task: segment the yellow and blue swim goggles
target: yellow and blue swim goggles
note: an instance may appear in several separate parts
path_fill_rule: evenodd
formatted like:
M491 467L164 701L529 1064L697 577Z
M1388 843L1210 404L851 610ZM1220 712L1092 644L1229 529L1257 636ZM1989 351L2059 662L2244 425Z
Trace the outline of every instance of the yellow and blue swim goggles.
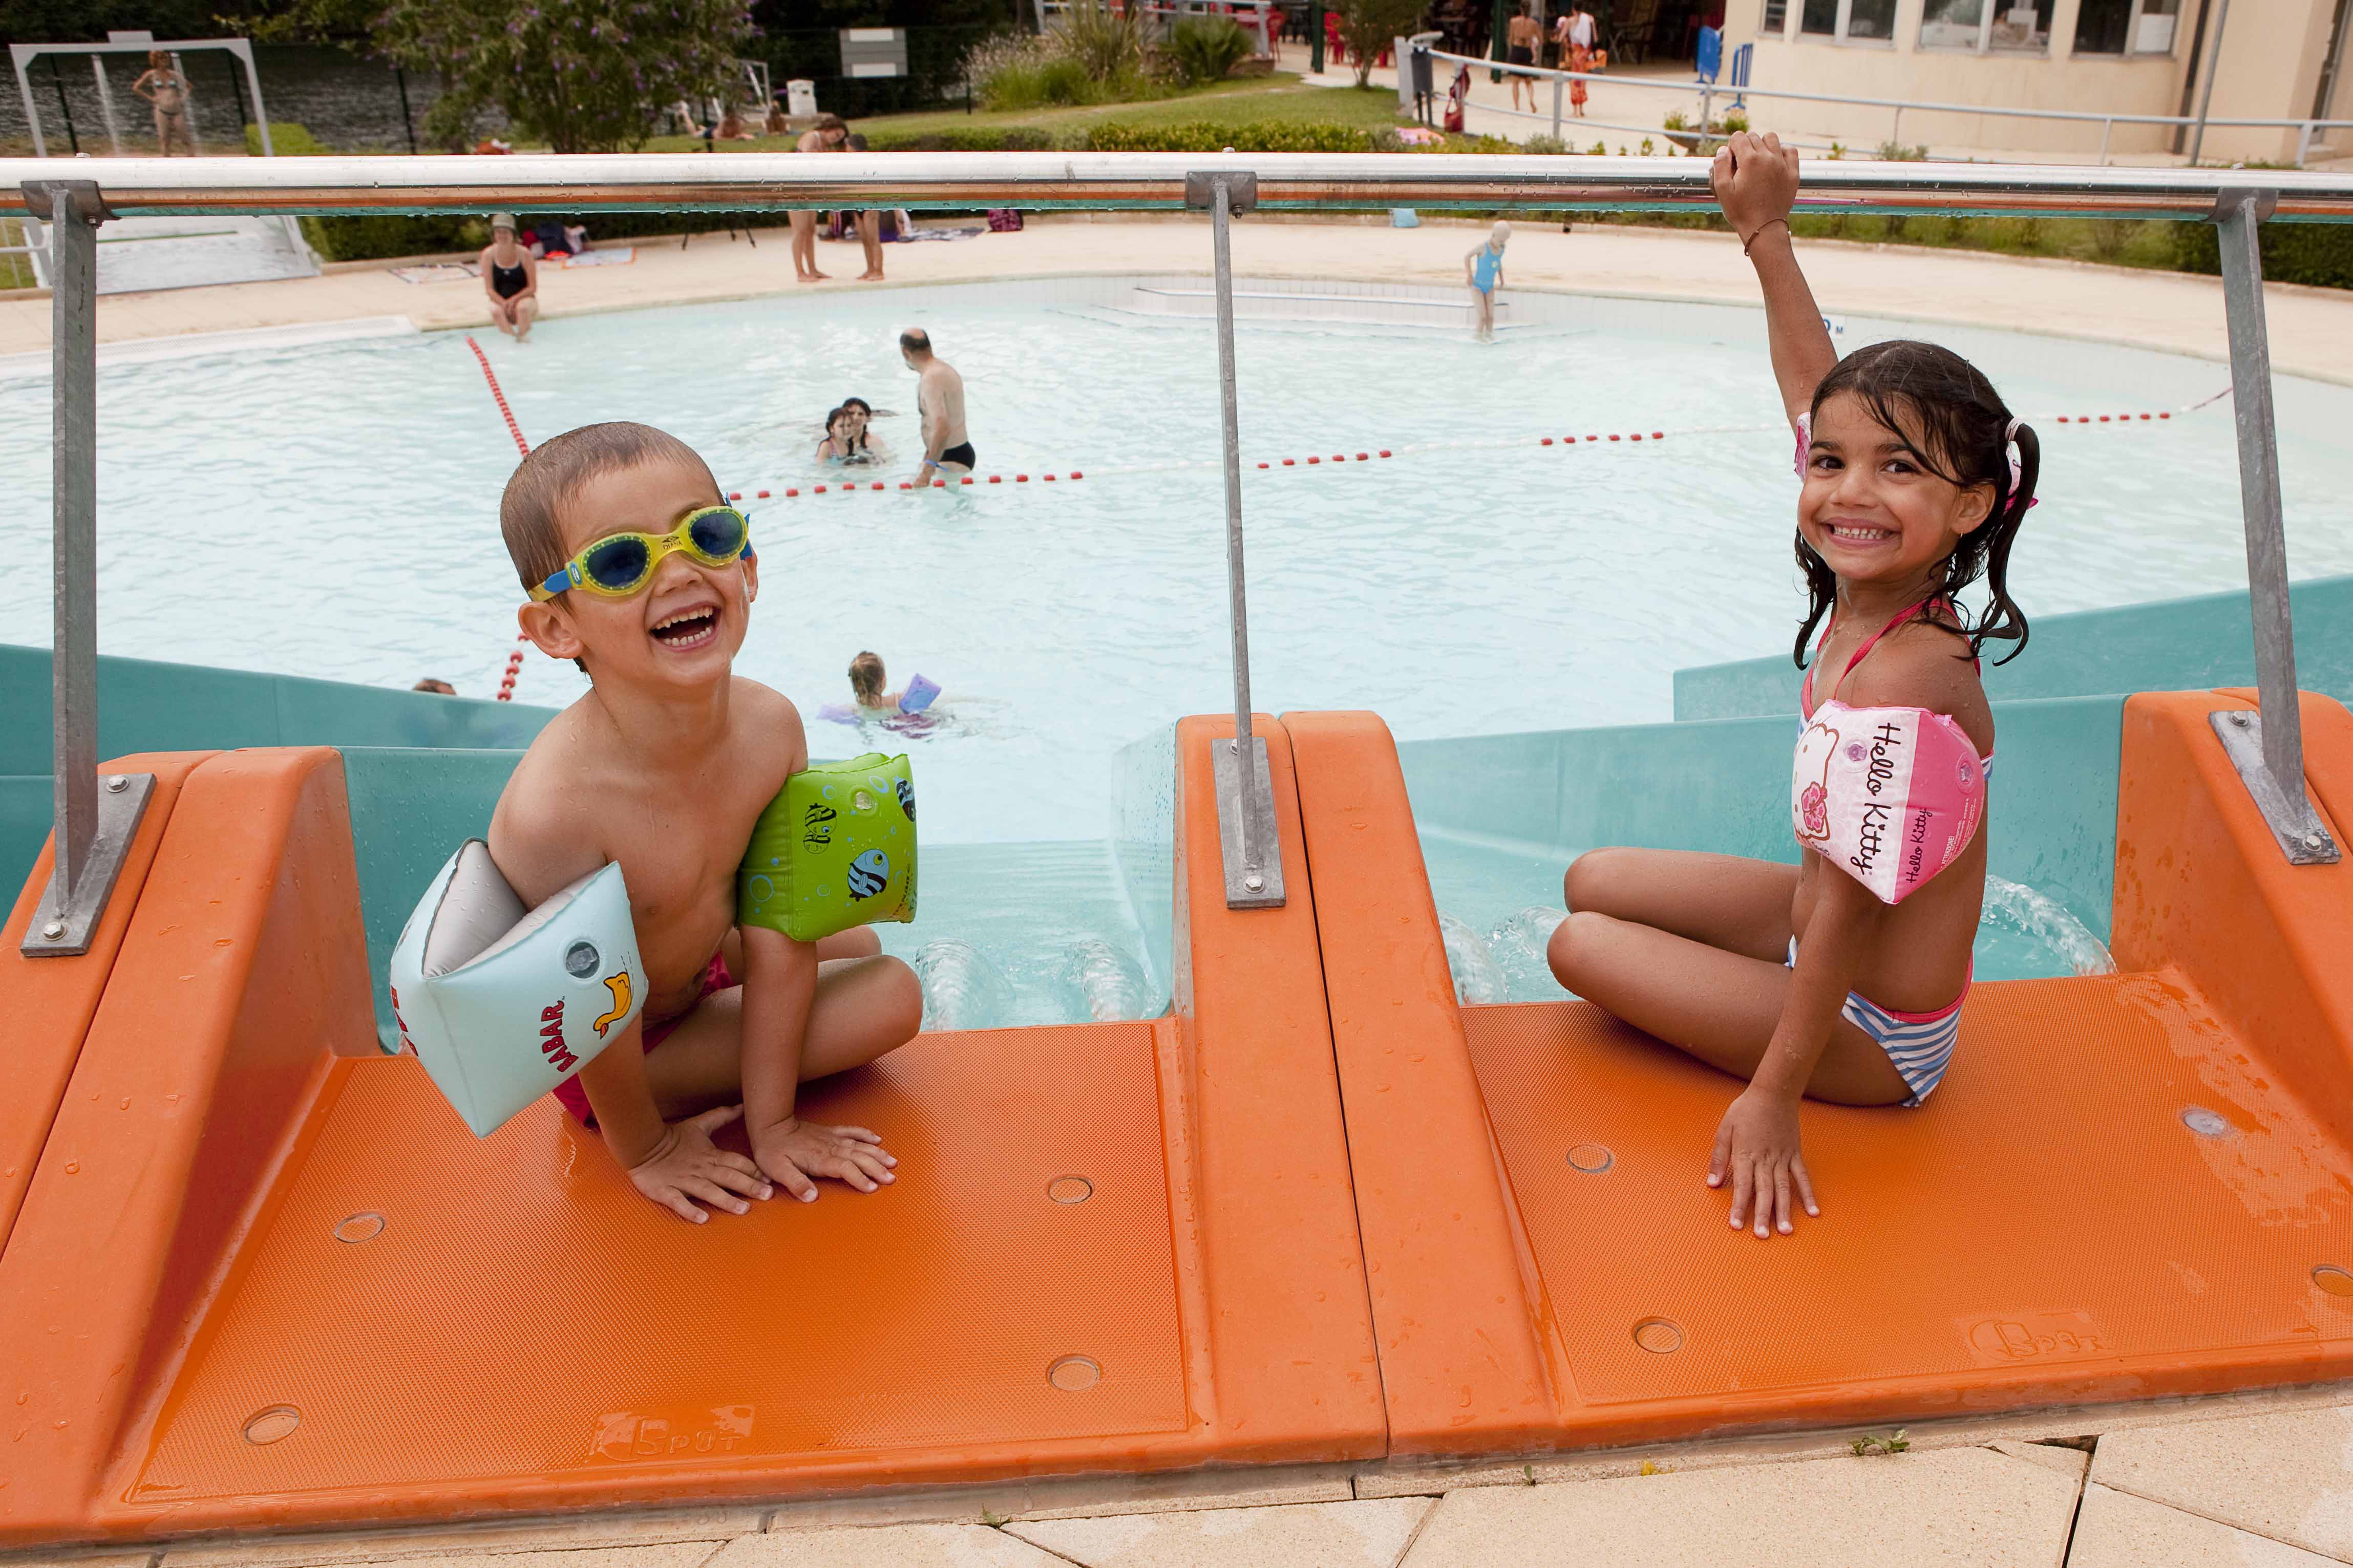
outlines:
M701 508L686 515L670 533L659 535L632 531L614 533L596 541L528 593L533 601L543 601L574 587L607 598L628 598L641 591L650 581L662 558L681 550L699 563L716 568L755 557L749 542L747 517L733 507L723 504Z

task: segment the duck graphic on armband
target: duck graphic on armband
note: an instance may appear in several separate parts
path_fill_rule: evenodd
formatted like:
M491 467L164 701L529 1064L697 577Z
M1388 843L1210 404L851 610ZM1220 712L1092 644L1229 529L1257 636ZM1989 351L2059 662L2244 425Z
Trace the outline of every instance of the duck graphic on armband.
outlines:
M613 1025L628 1016L631 1008L632 988L629 972L625 969L604 979L603 983L608 989L612 997L612 1009L593 1021L592 1026L598 1037L603 1038Z

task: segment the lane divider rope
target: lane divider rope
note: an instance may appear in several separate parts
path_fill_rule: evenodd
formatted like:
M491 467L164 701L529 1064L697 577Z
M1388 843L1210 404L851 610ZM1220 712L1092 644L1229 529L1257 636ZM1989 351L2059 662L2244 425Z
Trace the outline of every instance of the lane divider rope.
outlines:
M476 358L494 401L521 454L527 457L530 449L483 351L472 336L468 334L465 341ZM510 653L495 700L501 701L511 701L525 657L524 648L528 644L528 636L519 633L516 639L518 646Z
M1582 444L1654 444L1664 440L1722 434L1751 434L1787 429L1780 424L1740 424L1632 431L1461 439L1253 461L1256 470L1300 469L1444 452L1514 449L1529 446L1573 447ZM913 482L848 479L800 485L779 483L726 491L731 501L914 489ZM2198 401L2167 409L2111 414L2046 415L2031 417L2030 423L2126 425L2169 420L2202 410L2230 395L2230 386ZM1070 470L1060 477L1076 481L1091 472L1099 478L1219 469L1219 458ZM1007 484L1007 474L962 476L957 487ZM1033 476L1018 471L1008 477L1013 484L1028 484ZM950 481L934 479L929 489L948 489ZM1056 482L1057 473L1039 474L1042 481Z

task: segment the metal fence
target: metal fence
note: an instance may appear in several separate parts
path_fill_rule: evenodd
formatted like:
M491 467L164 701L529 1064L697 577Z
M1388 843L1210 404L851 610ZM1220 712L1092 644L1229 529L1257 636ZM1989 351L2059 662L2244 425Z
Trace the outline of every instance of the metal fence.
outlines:
M2213 118L2013 108L1797 92L1696 81L1557 70L1485 59L1430 49L1433 60L1550 81L1553 87L1549 133L1558 139L1563 132L1562 98L1566 82L1607 82L1613 88L1663 91L1695 100L1698 116L1694 128L1704 134L1714 116L1713 103L1719 96L1738 100L1751 98L1881 109L1891 111L1889 143L1901 145L1905 112L1957 114L1998 118L2102 124L2099 165L2108 165L2113 130L2117 124L2294 130L2299 132L2295 164L2301 169L2307 160L2318 132L2353 126L2353 120ZM1569 125L1652 133L1654 128L1600 124L1573 118ZM1541 121L1545 115L1481 104L1480 110Z
M1408 157L1377 154L1044 154L1013 153L845 154L820 159L773 154L567 157L120 161L99 169L79 162L0 159L0 219L48 218L54 319L54 870L22 944L31 957L81 952L105 904L153 779L96 774L95 231L113 216L405 214L801 210L845 207L1194 210L1209 215L1224 420L1228 566L1237 740L1217 758L1228 899L1237 908L1281 903L1280 857L1267 780L1251 734L1229 226L1250 211L1349 212L1392 207L1675 212L1711 209L1706 166L1693 159L1564 159L1537 155ZM2306 792L2258 232L2263 222L2353 223L2353 174L1814 162L1802 167L1798 207L1810 213L2063 216L2213 222L2220 233L2261 716L2216 712L2212 725L2286 858L2296 865L2336 861L2340 852Z

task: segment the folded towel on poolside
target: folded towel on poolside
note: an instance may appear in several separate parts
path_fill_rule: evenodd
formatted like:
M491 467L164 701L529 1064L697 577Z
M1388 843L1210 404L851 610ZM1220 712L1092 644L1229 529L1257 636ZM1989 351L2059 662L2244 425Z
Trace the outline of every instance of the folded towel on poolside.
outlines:
M417 284L475 279L479 276L474 265L457 263L439 263L390 268L391 275L406 283Z
M922 228L898 235L894 237L900 241L943 241L970 239L988 231L983 226L950 228Z
M624 246L595 249L565 257L559 264L565 269L606 266L629 265L634 263L634 246Z

